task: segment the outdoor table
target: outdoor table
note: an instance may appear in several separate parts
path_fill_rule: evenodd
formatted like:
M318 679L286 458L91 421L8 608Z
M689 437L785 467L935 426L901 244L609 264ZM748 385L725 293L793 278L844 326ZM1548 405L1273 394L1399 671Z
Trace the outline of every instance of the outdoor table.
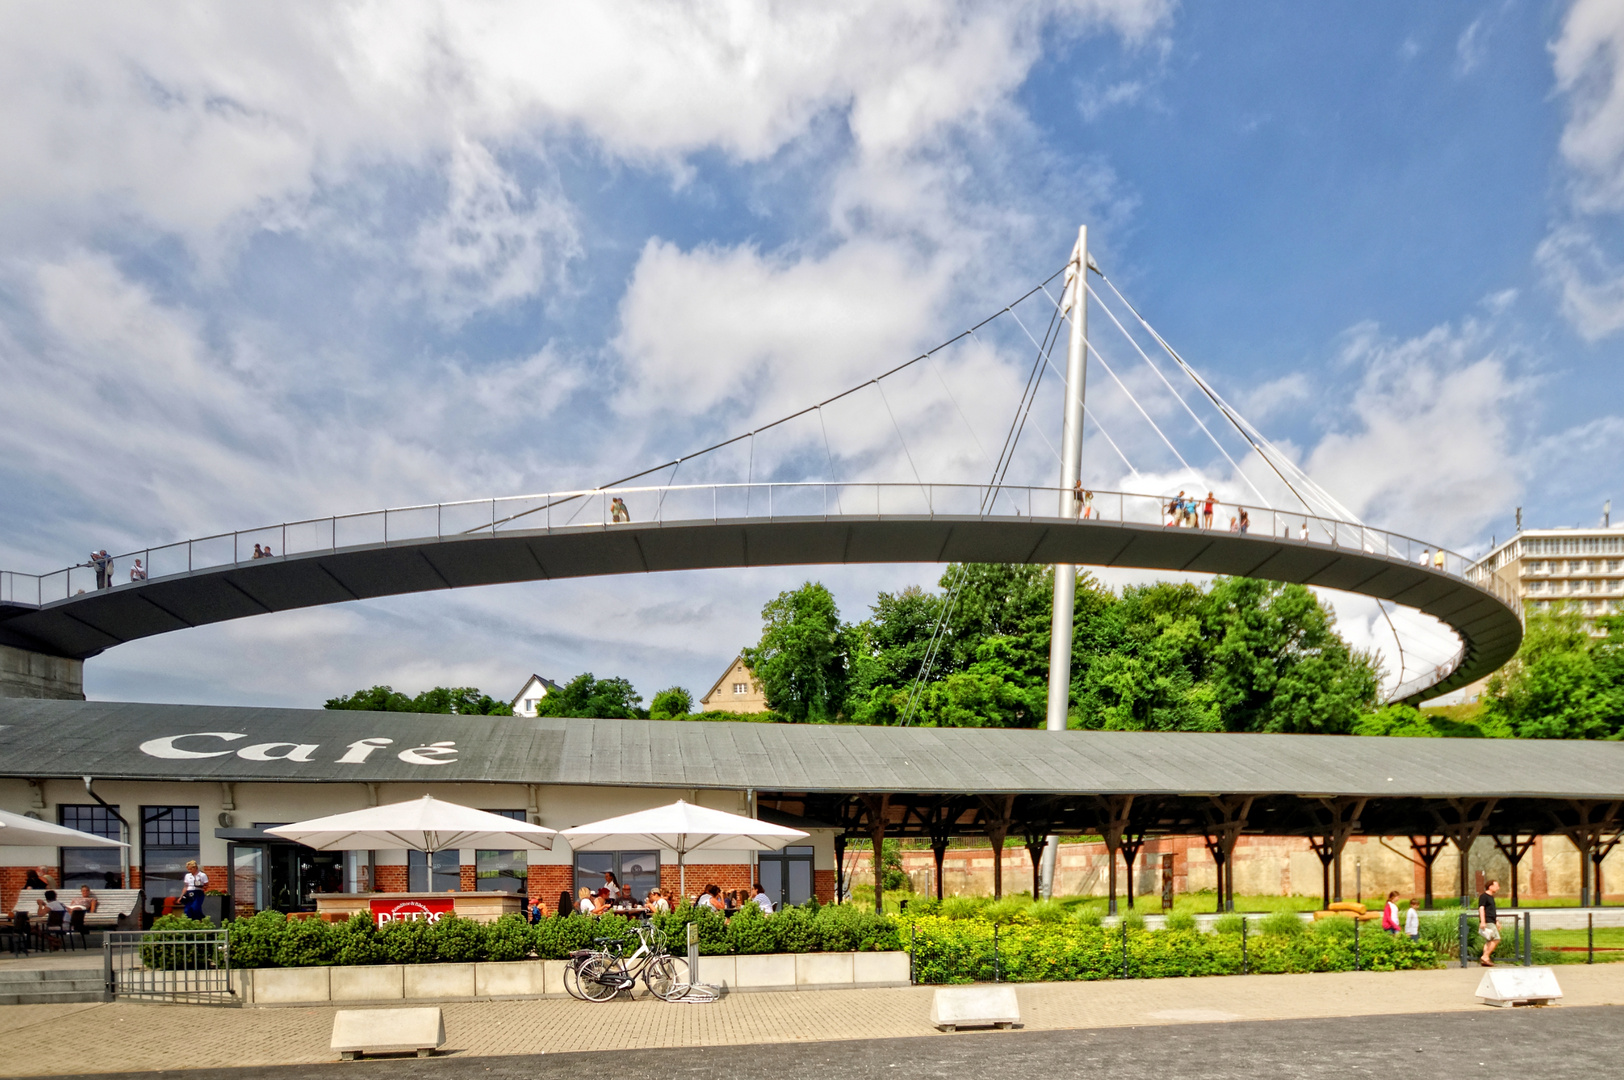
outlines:
M315 897L318 914L334 913L345 919L356 912L375 914L379 908L400 912L399 917L411 917L415 914L426 914L432 918L448 910L459 917L490 923L509 913L524 915L527 897L520 894L505 892L391 892L387 893L345 893L319 894Z

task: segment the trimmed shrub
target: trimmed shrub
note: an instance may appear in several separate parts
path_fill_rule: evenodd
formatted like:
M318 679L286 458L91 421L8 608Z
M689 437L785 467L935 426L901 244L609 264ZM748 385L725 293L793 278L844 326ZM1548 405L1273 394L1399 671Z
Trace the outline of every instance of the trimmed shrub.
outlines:
M776 952L805 952L819 950L819 935L814 923L814 917L803 908L788 907L773 916L770 922ZM827 907L821 914L827 917L848 905Z
M747 903L728 921L726 933L729 951L736 954L756 954L773 952L775 948L774 935L767 916L753 903Z
M1168 915L1166 921L1166 930L1176 932L1197 932L1197 922L1193 913L1183 912L1175 912ZM1236 933L1240 929L1237 924Z
M234 919L227 924L232 966L240 968L276 967L277 946L286 923L286 916L279 911L265 910L251 917Z
M332 963L340 965L362 965L384 963L385 955L383 944L379 941L376 924L369 913L358 912L345 922L333 925L331 936Z
M389 922L380 927L377 932L377 939L382 950L385 962L399 964L431 963L436 959L432 924L425 921L401 919Z
M472 962L484 959L488 935L487 924L448 913L432 924L433 931L431 935L436 958L443 962Z
M1213 928L1216 933L1225 935L1230 934L1239 935L1242 931L1244 916L1233 913L1228 913L1218 917L1214 922Z
M333 931L334 925L315 918L287 921L277 943L274 958L278 967L299 967L328 965L334 962L337 945Z
M526 959L535 944L529 923L522 915L510 913L501 917L488 927L486 938L486 950L484 958L491 961L510 961Z
M1271 913L1257 923L1256 928L1261 934L1282 937L1292 937L1306 933L1308 926L1296 912L1282 910Z

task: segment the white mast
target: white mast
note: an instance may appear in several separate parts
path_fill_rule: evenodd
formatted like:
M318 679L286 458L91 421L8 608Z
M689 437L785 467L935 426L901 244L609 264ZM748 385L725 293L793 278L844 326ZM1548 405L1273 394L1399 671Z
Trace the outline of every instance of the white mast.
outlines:
M1059 504L1058 511L1061 518L1074 518L1080 507L1073 491L1080 482L1087 352L1086 329L1086 274L1089 263L1086 226L1081 226L1067 273L1070 285L1064 302L1070 313ZM1045 727L1052 731L1065 731L1068 716L1076 572L1072 564L1055 564L1049 678ZM1041 890L1045 897L1052 895L1059 837L1051 834L1045 847L1040 868Z

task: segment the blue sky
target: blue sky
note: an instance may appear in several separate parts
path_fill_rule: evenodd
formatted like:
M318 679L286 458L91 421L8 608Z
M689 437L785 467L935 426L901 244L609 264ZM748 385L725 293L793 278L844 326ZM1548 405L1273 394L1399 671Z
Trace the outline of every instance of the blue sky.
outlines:
M977 321L1061 266L1082 221L1101 265L1180 351L1337 497L1369 521L1470 551L1506 534L1518 505L1531 525L1590 523L1623 488L1624 15L1614 3L1177 4L1161 0L1036 0L1002 4L554 6L387 4L244 6L151 21L138 11L13 5L0 15L0 241L0 567L36 572L111 550L339 511L591 485L748 428L860 381ZM116 648L86 665L92 697L307 705L365 684L472 683L504 695L531 672L626 674L646 695L675 682L701 693L756 631L763 602L809 576L827 581L852 617L880 590L936 580L935 567L861 567L703 574L507 587L295 613L185 632ZM997 439L1031 359L1010 327L942 359L943 380L974 404L978 438ZM925 382L902 392L910 444L938 479L980 479L983 463ZM844 478L908 479L908 465L872 399L830 416ZM688 466L682 479L817 478L818 444L803 428L760 443L754 466L735 455ZM1094 373L1101 413L1134 455L1154 448ZM1369 608L1338 605L1351 638L1382 647ZM1024 481L1052 483L1052 460L1033 442L1019 461ZM1114 458L1091 443L1094 483L1122 483ZM1141 471L1176 484L1165 463L1140 458Z

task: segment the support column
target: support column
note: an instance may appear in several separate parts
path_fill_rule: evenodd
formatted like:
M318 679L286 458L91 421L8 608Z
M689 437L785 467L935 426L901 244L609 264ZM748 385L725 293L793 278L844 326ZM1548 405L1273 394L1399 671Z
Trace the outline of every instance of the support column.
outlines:
M1128 910L1134 910L1134 883L1133 876L1136 859L1146 840L1144 833L1124 833L1121 843L1126 878L1125 883L1125 892Z
M1058 517L1071 518L1078 514L1078 500L1073 491L1080 482L1086 379L1086 319L1087 227L1082 226L1067 271L1069 281L1065 303L1070 309L1065 404L1063 421ZM1046 727L1050 731L1065 731L1068 717L1076 576L1075 565L1058 563L1053 569L1054 583ZM1044 850L1039 877L1042 896L1052 896L1059 836L1050 835Z
M1515 909L1519 906L1519 866L1520 862L1537 840L1537 836L1531 834L1525 841L1520 838L1519 834L1513 833L1509 837L1497 836L1492 837L1495 846L1507 859L1510 866L1510 906Z
M1218 869L1217 909L1220 913L1233 911L1233 852L1240 835L1246 826L1253 797L1241 796L1214 797L1209 797L1210 806L1204 813L1207 823L1204 831L1208 848L1212 853Z
M874 879L875 912L883 915L883 842L886 830L886 816L888 809L890 796L886 794L875 796L861 796L862 801L867 810L869 829L872 846L872 863Z
M1427 836L1410 836L1411 847L1422 863L1423 869L1424 897L1424 908L1431 911L1434 907L1433 871L1435 862L1447 844L1447 838Z
M981 824L992 845L995 899L1002 899L1002 857L1004 842L1013 823L1012 818L1014 799L1013 795L1000 797L980 797L981 809Z
M1101 811L1100 833L1108 852L1108 915L1117 915L1117 861L1124 834L1130 826L1130 813L1134 800L1134 795L1095 797Z
M40 653L9 645L0 645L0 698L84 700L83 679L83 661Z
M846 839L845 833L837 833L834 839L834 851L836 866L836 888L835 897L837 903L843 902L846 890L846 884L844 878Z
M1490 798L1481 800L1455 799L1445 800L1445 804L1451 809L1454 820L1446 822L1438 807L1430 807L1430 812L1439 826L1439 830L1457 849L1460 860L1457 895L1461 896L1464 903L1469 903L1472 894L1469 864L1470 849L1486 826L1498 799Z

